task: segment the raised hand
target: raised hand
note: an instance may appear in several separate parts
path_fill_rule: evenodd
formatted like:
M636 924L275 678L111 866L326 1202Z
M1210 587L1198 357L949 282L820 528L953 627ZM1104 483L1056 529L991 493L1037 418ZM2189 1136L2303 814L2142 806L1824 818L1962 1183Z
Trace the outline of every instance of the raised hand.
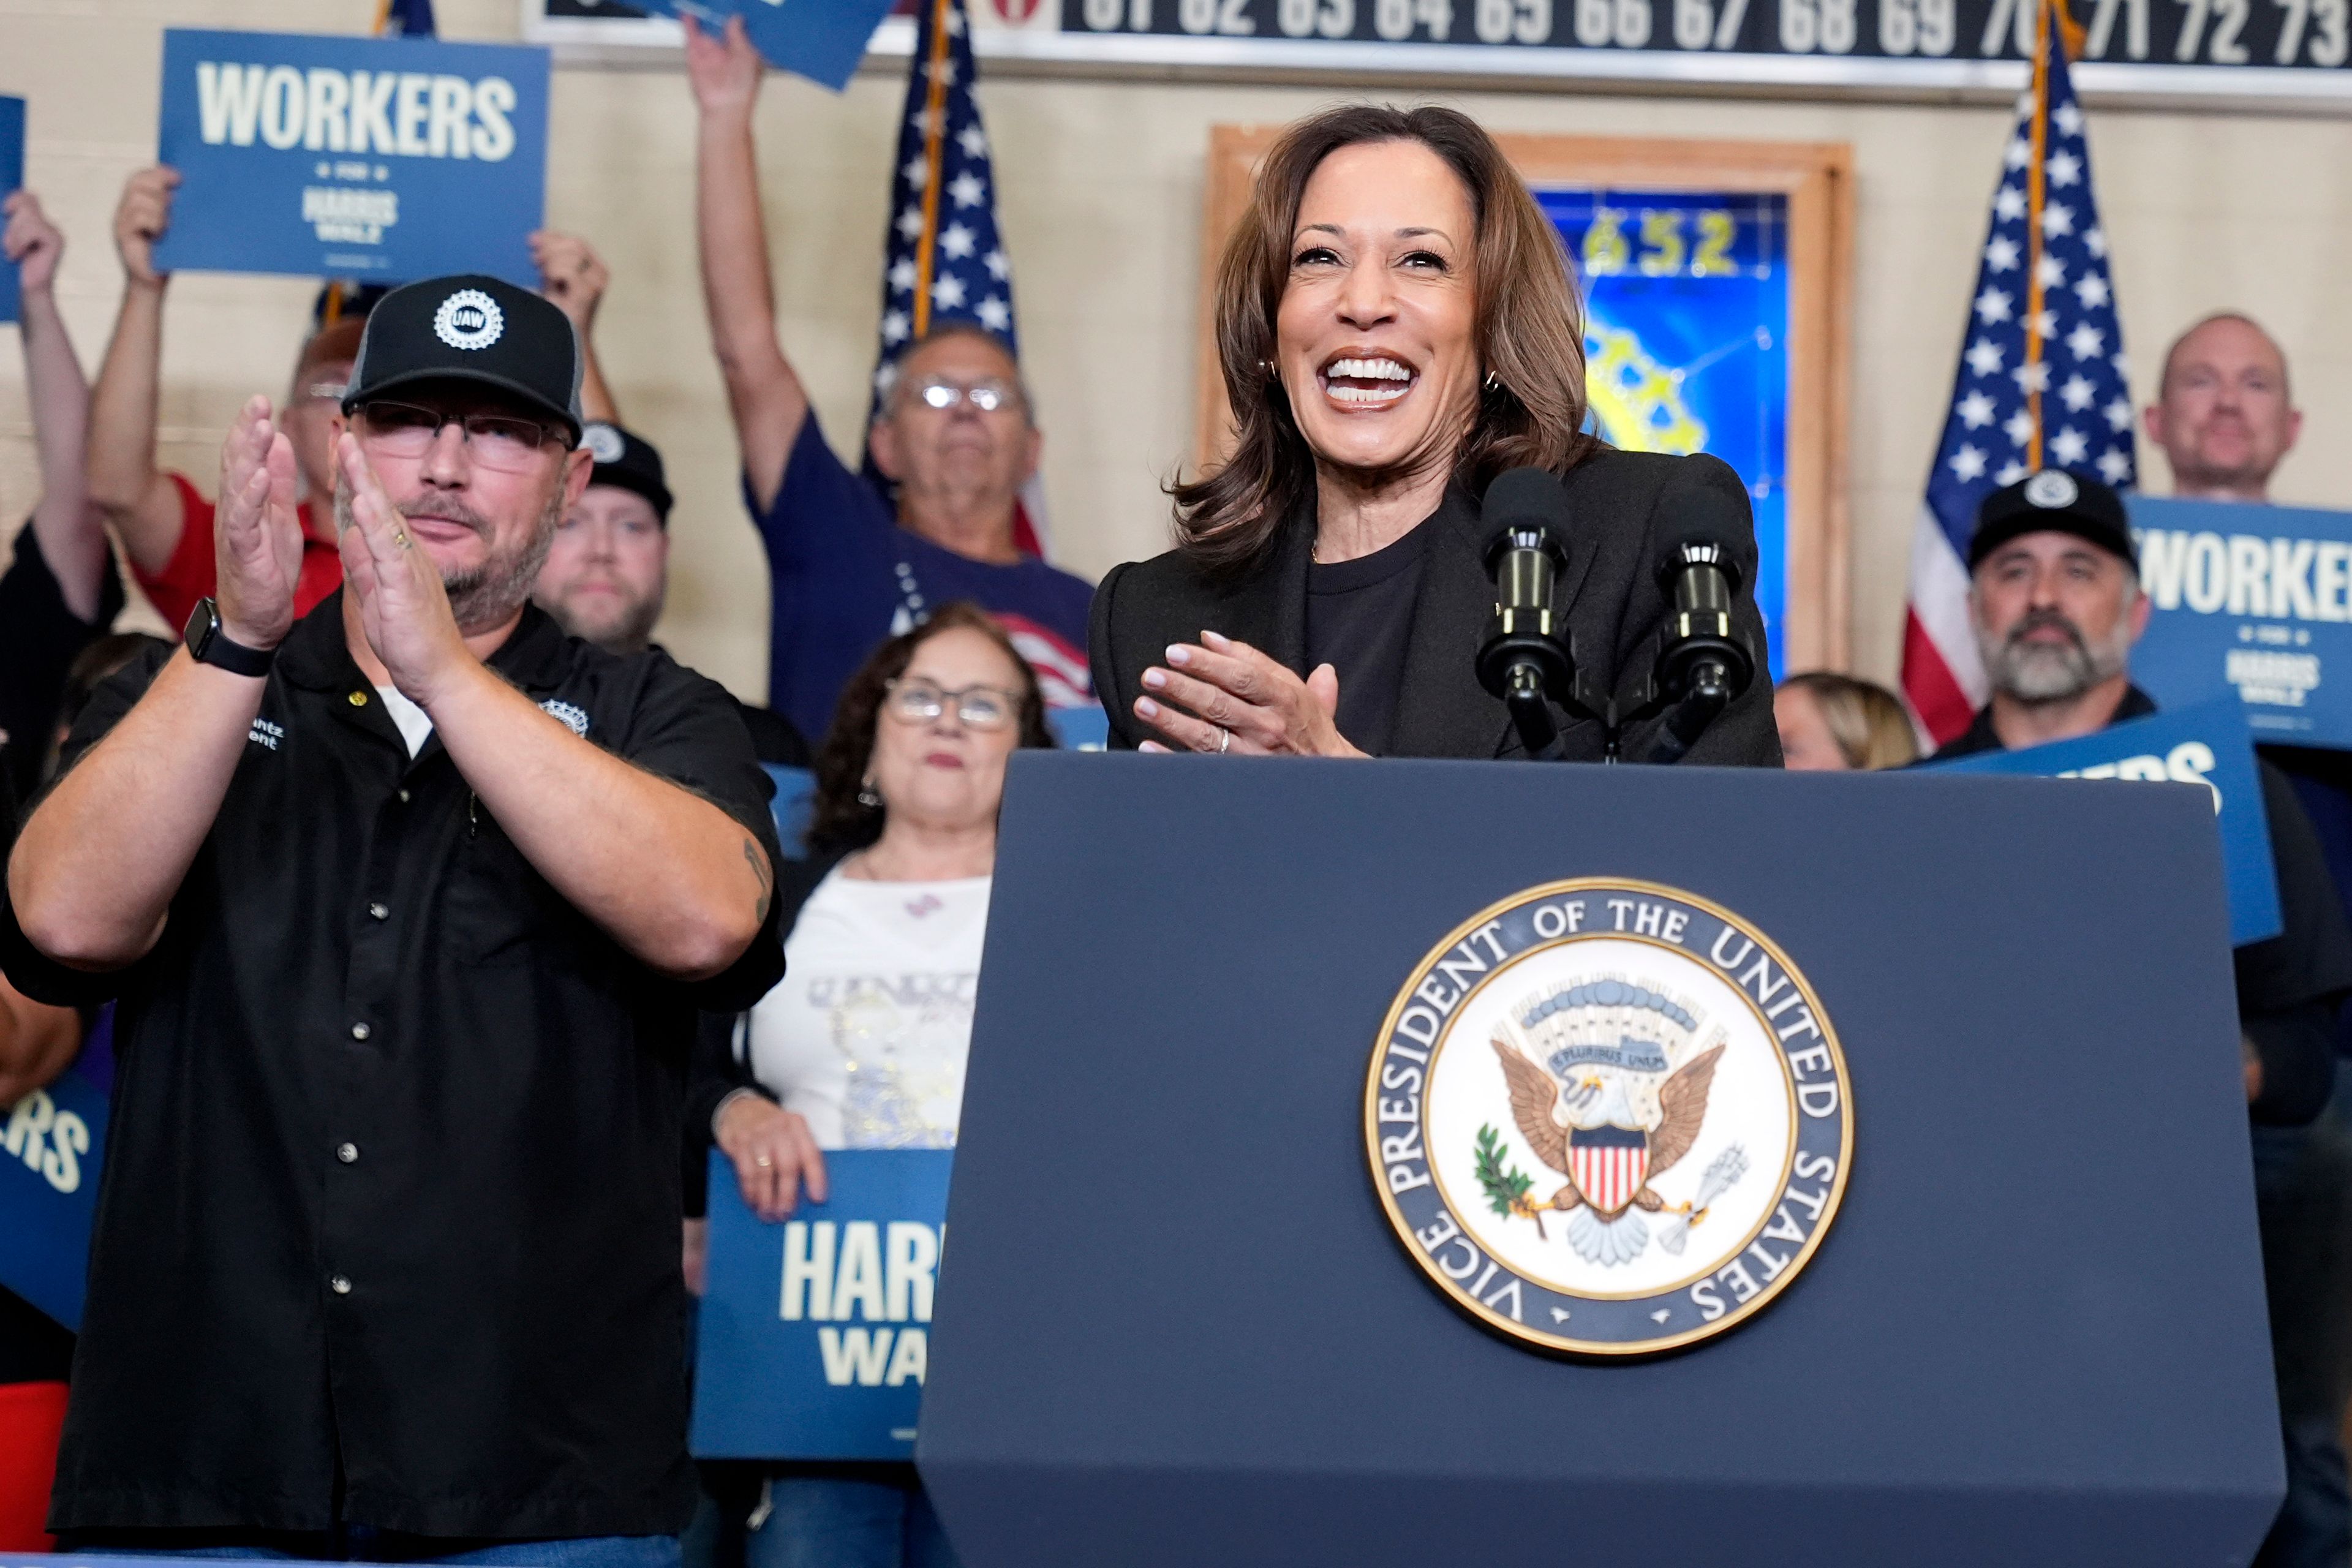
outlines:
M731 112L748 115L757 97L766 64L751 42L740 16L729 16L722 32L715 36L703 30L693 16L681 13L689 81L698 108L706 114Z
M18 189L0 204L0 216L6 218L5 229L0 231L0 255L19 268L19 289L29 294L50 289L64 246L63 235L47 217L37 197L29 190Z
M236 643L264 650L278 646L291 626L304 537L297 511L295 459L290 443L273 420L269 400L257 395L247 402L225 443L215 534L217 600L226 635Z
M1152 667L1141 676L1146 693L1135 702L1135 714L1176 742L1175 748L1147 741L1139 749L1159 752L1178 749L1213 753L1364 756L1337 730L1338 678L1332 666L1323 664L1304 679L1277 661L1245 644L1205 631L1200 644L1172 645L1165 651L1169 668Z
M363 633L399 691L429 710L441 682L473 662L449 604L438 567L409 533L405 519L385 492L354 437L347 432L339 438L336 459L351 495L351 525L342 531L340 543L347 587L358 599Z
M115 240L125 271L134 282L152 285L161 284L167 275L158 271L153 264L152 247L169 227L173 194L181 179L175 169L158 164L134 174L125 186L115 218Z
M599 257L583 239L543 229L530 236L532 258L541 276L541 294L559 307L583 336L591 331L603 293L609 283L609 273Z

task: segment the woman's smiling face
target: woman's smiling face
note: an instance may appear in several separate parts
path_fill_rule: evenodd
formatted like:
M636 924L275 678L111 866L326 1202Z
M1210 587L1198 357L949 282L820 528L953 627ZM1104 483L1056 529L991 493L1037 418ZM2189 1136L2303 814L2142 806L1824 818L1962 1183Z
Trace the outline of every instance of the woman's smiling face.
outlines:
M1448 465L1475 415L1480 371L1476 349L1474 254L1475 222L1470 193L1440 156L1417 141L1391 141L1344 146L1323 160L1304 188L1291 244L1291 268L1276 318L1277 368L1297 422L1320 464L1369 472L1423 473L1433 464Z

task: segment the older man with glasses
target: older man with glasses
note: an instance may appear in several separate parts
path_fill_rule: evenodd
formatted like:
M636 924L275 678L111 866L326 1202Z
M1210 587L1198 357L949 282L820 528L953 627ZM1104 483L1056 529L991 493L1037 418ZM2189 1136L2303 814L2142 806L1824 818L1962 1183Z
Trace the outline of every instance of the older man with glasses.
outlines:
M767 783L724 690L651 650L624 658L567 637L529 598L560 518L586 485L577 338L555 305L491 278L457 277L395 289L372 313L335 423L335 515L347 586L298 619L297 458L266 398L249 402L225 445L214 596L190 614L184 648L143 658L100 689L67 744L64 775L23 827L0 898L0 964L26 993L58 1005L115 998L121 1058L83 1324L49 1523L79 1549L273 1551L303 1557L670 1568L690 1503L677 1240L679 1113L695 1009L744 1007L782 974Z
M740 447L746 498L767 549L772 582L770 704L814 738L829 729L840 689L874 647L951 601L971 601L996 616L1040 678L1048 704L1061 708L1092 702L1086 651L1090 584L1022 552L1015 540L1017 498L1037 467L1042 440L1015 363L1002 340L972 322L940 325L902 354L870 438L875 464L895 488L895 504L836 458L818 426L808 395L779 344L751 121L763 68L738 18L715 36L687 21L688 73L699 111L698 226L706 304Z

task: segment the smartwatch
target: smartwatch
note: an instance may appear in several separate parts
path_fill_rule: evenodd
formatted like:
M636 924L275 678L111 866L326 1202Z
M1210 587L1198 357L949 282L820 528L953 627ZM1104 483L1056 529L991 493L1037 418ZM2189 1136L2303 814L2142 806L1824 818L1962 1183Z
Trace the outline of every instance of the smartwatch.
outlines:
M274 649L258 649L237 643L226 635L215 598L207 595L197 602L184 628L184 641L196 662L213 665L241 676L260 677L268 675L274 659Z

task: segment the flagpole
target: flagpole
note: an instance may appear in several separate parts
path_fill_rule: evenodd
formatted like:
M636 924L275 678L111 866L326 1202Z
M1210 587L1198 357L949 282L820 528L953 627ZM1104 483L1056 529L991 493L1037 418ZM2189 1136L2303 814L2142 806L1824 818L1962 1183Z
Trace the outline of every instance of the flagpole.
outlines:
M2028 171L2028 286L2024 339L2024 363L2031 368L2042 363L2044 345L2039 329L2044 307L2044 288L2042 269L2050 83L2048 67L2052 12L2058 0L2042 0L2038 9L2032 84L2033 109L2031 136L2031 161ZM2045 463L2046 457L2040 384L2042 378L2029 371L2024 383L2026 409L2032 428L2031 465L2037 472Z
M948 19L953 0L933 0L931 46L929 55L925 120L925 158L927 175L923 195L923 229L917 254L918 273L910 341L919 342L928 331L940 190L941 183L945 129L946 58L949 47Z

